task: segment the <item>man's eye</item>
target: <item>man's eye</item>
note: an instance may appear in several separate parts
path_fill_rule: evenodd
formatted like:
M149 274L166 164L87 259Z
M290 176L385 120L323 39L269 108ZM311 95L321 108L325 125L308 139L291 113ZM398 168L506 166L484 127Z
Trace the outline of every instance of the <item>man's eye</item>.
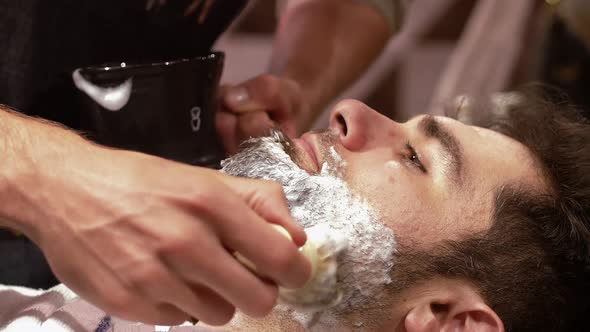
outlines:
M426 173L428 172L422 163L416 151L413 147L408 141L405 146L407 153L406 159L414 166L418 168L421 172Z

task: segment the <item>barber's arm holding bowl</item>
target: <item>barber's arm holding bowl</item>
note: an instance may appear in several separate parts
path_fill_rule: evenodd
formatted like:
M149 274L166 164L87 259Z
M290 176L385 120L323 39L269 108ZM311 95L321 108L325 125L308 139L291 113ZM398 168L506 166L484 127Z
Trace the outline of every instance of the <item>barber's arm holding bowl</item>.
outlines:
M269 72L233 86L225 86L222 90L222 110L217 117L218 131L228 154L236 152L240 142L247 138L260 136L267 132L269 127L278 126L290 135L298 135L310 128L323 109L349 85L360 77L381 52L391 35L400 23L404 1L394 0L321 0L289 0L283 11L276 32Z
M237 309L252 317L268 314L277 301L277 285L288 287L301 287L310 276L310 264L296 249L305 242L305 233L292 219L281 187L273 182L232 177L213 170L190 166L135 152L107 148L90 142L78 134L59 125L18 114L0 105L0 225L23 233L40 247L57 277L85 299L106 311L122 318L156 324L176 324L193 317L213 325L226 323ZM272 66L272 75L262 75L240 85L226 88L223 96L224 110L218 114L218 128L228 152L234 152L241 139L261 134L276 123L293 136L309 127L320 109L364 70L383 47L391 29L374 8L353 1L327 0L323 1L299 1L288 7L280 23ZM233 250L239 252L258 267L258 272L268 278L260 278L232 257ZM293 242L276 232L268 223L281 224L292 234Z

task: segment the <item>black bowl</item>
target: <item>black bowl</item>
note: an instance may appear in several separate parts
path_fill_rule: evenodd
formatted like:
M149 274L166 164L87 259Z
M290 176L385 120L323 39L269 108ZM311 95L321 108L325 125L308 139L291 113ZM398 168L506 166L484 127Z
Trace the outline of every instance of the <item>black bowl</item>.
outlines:
M81 93L85 95L83 111L90 120L90 131L98 143L117 148L138 151L198 166L217 167L224 154L215 129L215 113L217 109L217 90L223 66L224 53L214 52L203 56L157 63L141 64L120 63L115 65L104 65L81 68L74 71L73 77ZM112 103L114 96L121 103Z

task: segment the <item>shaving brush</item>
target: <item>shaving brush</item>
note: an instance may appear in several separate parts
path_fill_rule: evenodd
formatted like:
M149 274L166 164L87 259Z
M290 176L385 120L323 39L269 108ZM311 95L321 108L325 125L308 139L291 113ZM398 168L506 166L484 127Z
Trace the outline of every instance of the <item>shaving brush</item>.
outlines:
M312 269L311 276L303 287L295 289L279 288L279 298L280 302L298 310L313 312L320 311L336 305L340 303L342 296L342 292L338 285L338 256L347 247L347 241L343 237L327 228L321 227L313 227L306 230L308 240L305 245L299 249L304 256L310 261ZM236 259L253 271L257 270L255 265L239 253L235 253ZM283 227L273 224L274 229L288 238L292 240L291 236Z

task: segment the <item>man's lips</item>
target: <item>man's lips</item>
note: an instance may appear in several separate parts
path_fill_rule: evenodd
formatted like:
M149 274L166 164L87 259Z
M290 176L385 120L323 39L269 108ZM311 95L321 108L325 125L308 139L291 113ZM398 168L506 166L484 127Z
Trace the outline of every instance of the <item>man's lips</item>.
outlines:
M309 162L313 168L315 172L319 172L321 170L317 152L316 148L308 134L306 134L298 138L292 139L298 149L304 153Z

